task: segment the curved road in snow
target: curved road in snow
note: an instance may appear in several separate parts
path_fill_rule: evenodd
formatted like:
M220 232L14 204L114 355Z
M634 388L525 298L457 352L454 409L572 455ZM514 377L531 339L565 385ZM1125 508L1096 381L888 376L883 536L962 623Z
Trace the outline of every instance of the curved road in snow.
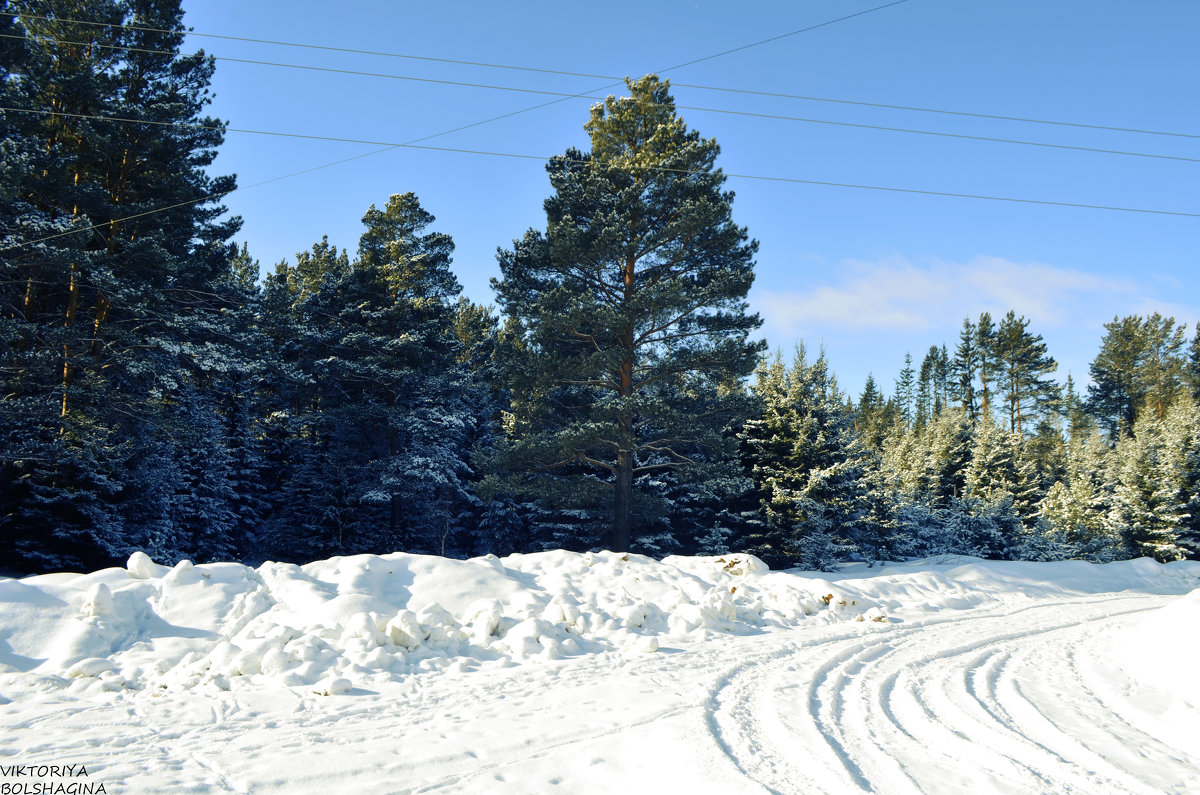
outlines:
M1177 734L1162 715L1164 691L1132 681L1112 660L1117 630L1127 621L1170 600L1142 595L1109 595L1068 602L1036 603L1020 608L952 613L915 625L891 624L866 634L801 639L736 666L717 682L707 706L707 718L716 743L745 776L776 793L987 793L996 792L1129 793L1200 792L1200 740L1189 749L1170 746L1161 738ZM1200 738L1200 724L1191 731Z

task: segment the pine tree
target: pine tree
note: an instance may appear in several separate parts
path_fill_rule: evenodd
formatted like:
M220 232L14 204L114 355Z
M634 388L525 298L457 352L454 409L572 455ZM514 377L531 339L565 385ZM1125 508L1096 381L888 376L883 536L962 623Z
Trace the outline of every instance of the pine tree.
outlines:
M1010 310L1001 321L996 335L995 354L1000 376L999 386L1005 402L1011 431L1020 434L1048 410L1056 406L1058 398L1058 386L1046 376L1057 369L1057 363L1049 354L1041 336L1031 334L1028 330L1029 321Z
M723 476L732 442L722 432L740 410L730 385L752 371L761 345L746 341L760 320L746 312L756 244L730 218L732 194L721 190L725 176L715 167L718 145L688 129L675 112L667 83L652 75L627 83L631 96L595 105L587 126L592 151L569 150L546 166L555 192L546 202L547 230L531 231L498 257L503 278L494 282L502 310L510 318L507 378L512 394L511 424L502 449L510 472L525 474L526 490L540 477L543 498L560 505L573 504L593 512L607 501L612 519L607 543L614 549L627 549L635 532L635 484L645 473L673 469L682 480L702 482Z
M1127 316L1105 324L1106 333L1101 344L1101 349L1089 367L1092 382L1088 388L1088 409L1115 443L1119 435L1132 433L1138 405L1142 397L1136 374L1138 362L1142 354L1141 318L1135 316Z
M191 391L211 389L215 374L235 357L235 347L218 343L227 335L225 279L235 250L227 242L240 221L219 220L224 211L212 198L234 188L234 179L206 174L222 138L220 121L202 116L214 62L202 54L178 55L184 34L178 1L101 2L10 3L17 16L3 21L8 51L3 59L5 106L30 110L4 112L5 159L16 158L3 190L5 249L0 251L1 367L7 406L0 413L2 491L11 494L1 529L7 552L32 567L99 565L125 557L147 530L129 510L124 495L158 486L133 482L159 437L169 433ZM99 121L96 116L121 117L126 122ZM115 27L136 20L137 27Z
M1088 389L1088 409L1114 441L1120 436L1132 433L1134 424L1143 410L1149 411L1161 421L1176 395L1183 391L1188 379L1189 361L1184 353L1186 327L1156 313L1144 319L1136 315L1117 319L1105 325L1106 333L1099 352L1090 367L1092 382Z
M1142 322L1143 349L1138 368L1138 379L1142 382L1145 395L1140 410L1150 412L1158 419L1163 419L1178 394L1183 391L1186 368L1186 359L1183 352L1186 341L1186 325L1176 326L1174 318L1165 318L1158 313L1154 313Z

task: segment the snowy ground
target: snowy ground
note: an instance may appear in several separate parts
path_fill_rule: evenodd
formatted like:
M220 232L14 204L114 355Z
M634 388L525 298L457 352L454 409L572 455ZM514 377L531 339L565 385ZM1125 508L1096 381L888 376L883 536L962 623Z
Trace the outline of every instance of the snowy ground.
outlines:
M123 569L0 580L0 785L87 784L108 792L300 792L727 793L1200 792L1200 695L1194 670L1200 653L1200 563L1004 563L961 560L847 569L835 576L769 572L751 557L668 559L559 552L461 561L401 554L333 559L300 567L280 564L161 567L139 554Z

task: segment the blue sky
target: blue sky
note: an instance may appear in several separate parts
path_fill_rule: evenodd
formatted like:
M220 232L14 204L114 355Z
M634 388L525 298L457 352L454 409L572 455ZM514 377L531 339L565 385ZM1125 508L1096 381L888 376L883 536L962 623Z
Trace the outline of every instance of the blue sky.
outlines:
M672 71L668 67L873 8L889 0L783 2L433 3L358 2L337 8L304 0L184 0L185 22L197 32L616 76L658 72L674 82L887 104L1199 135L1200 4L1178 0L1139 4L1102 0L980 2L964 0L913 0ZM762 336L788 356L796 340L824 347L844 389L857 396L869 371L889 393L907 350L919 360L931 344L954 345L963 317L1014 310L1030 319L1066 373L1083 380L1108 322L1116 315L1162 311L1193 327L1200 318L1200 218L964 199L730 177L735 217L761 243L751 305L763 318ZM675 87L677 105L1151 154L1165 157L1141 157L681 110L689 126L718 141L727 173L1200 214L1200 163L1166 157L1200 159L1200 138L1119 132ZM412 149L396 149L237 192L225 202L246 221L240 236L266 269L327 235L338 247L356 248L364 211L395 193L413 191L457 244L454 268L469 298L491 304L496 248L545 223L541 205L551 189L539 161ZM378 77L327 73L219 60L211 112L234 127L403 143L540 104L553 97ZM194 37L187 43L217 56L599 96L621 91L602 80ZM546 157L588 143L582 128L593 100L573 99L426 141L429 145ZM378 149L369 145L288 139L230 132L214 168L246 186Z

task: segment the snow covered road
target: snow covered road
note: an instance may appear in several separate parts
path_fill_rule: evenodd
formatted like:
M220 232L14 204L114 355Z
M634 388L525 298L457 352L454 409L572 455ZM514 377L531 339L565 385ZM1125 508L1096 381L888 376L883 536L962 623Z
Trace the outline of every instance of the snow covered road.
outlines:
M75 662L72 676L11 668L22 660L37 661L36 648L9 644L9 672L0 675L0 764L86 764L89 780L121 792L727 793L1180 793L1200 791L1200 702L1194 686L1195 638L1200 612L1200 565L1119 564L926 564L819 579L772 573L716 581L721 593L751 593L751 603L785 587L834 596L825 612L795 618L792 626L767 626L743 610L720 631L670 632L667 618L655 625L649 603L635 609L576 594L601 613L634 615L628 627L610 619L580 639L588 651L559 658L547 633L538 640L541 653L519 659L495 655L506 633L501 621L492 646L439 657L382 642L361 659L378 659L379 648L410 666L398 674L336 661L326 665L349 679L299 685L270 669L268 649L252 675L228 676L229 642L209 637L207 658L180 657L179 638L134 633L106 658L130 680L123 688L78 669L109 670L99 663ZM36 600L16 601L0 602L0 638L27 638ZM559 598L536 590L551 568L575 561L549 558L519 564L539 612ZM646 587L654 569L633 567L604 578L605 586ZM261 634L241 619L229 636L246 648ZM362 638L342 636L343 655L354 659ZM258 620L282 615L264 595ZM304 636L279 644L288 650L308 642ZM107 574L118 598L123 586L116 574ZM45 587L70 604L70 595Z
M1171 727L1155 715L1157 694L1139 685L1112 664L1112 645L1128 620L1164 604L1162 597L1122 596L1028 606L976 615L932 620L910 628L891 626L865 637L828 637L781 650L739 666L721 682L712 716L714 734L725 753L747 776L774 793L885 791L890 793L1039 792L1200 792L1199 722Z

